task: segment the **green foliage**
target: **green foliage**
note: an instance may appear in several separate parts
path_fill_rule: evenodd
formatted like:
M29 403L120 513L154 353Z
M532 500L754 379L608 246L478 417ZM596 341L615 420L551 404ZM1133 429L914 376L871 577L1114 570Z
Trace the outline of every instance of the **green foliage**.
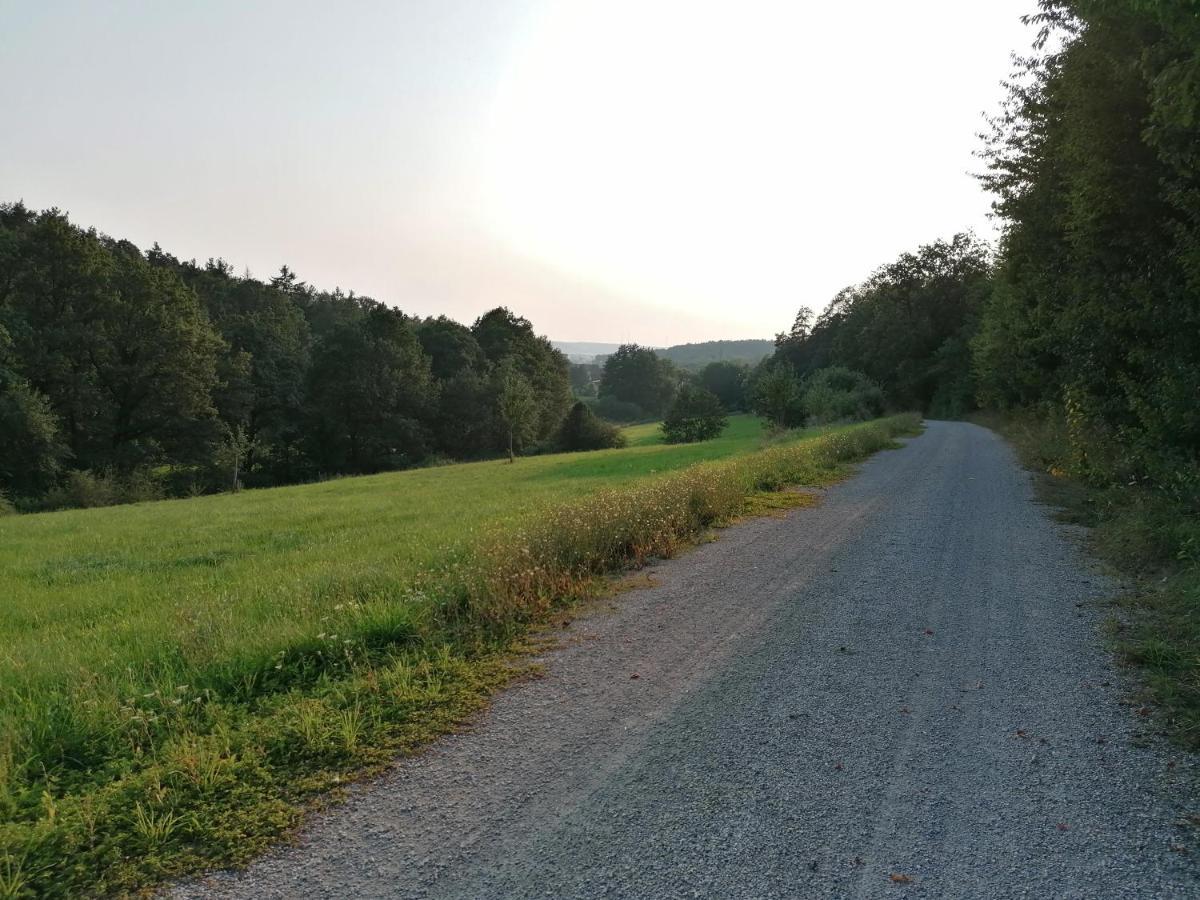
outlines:
M411 323L401 312L379 305L369 309L357 321L336 327L322 342L313 360L308 391L314 422L310 434L314 457L325 472L367 473L410 465L423 460L430 450L424 422L433 400L433 390L428 358L424 356Z
M55 483L68 452L61 440L58 420L45 397L37 392L28 382L11 372L6 373L0 368L0 489L18 496L34 496L42 494Z
M54 503L102 495L68 480L69 471L129 473L166 469L164 485L174 492L226 490L237 484L264 486L334 475L409 467L434 457L466 458L493 455L509 447L509 428L500 413L501 371L515 371L531 388L531 409L516 445L544 445L553 440L572 400L566 361L526 320L501 307L484 314L470 328L443 317L418 321L367 297L315 291L285 266L268 282L236 276L223 260L182 262L156 245L144 254L131 244L73 226L57 211L35 213L17 204L0 206L0 485L26 506L36 506L57 487Z
M592 363L569 363L569 372L572 394L578 398L596 398L598 386L602 371L602 366Z
M753 386L753 409L768 420L774 427L782 429L800 427L805 423L806 415L800 381L786 363L774 361L758 373Z
M651 417L663 415L673 401L678 385L678 377L672 364L660 358L655 351L634 344L623 345L614 353L605 359L598 391L600 399L612 398L623 403L635 404Z
M128 471L142 465L202 458L216 428L213 395L218 383L218 359L223 346L196 297L173 273L152 265L131 245L74 228L57 210L34 214L20 206L0 206L0 326L9 334L11 368L46 400L58 421L74 467Z
M0 592L24 602L0 605L5 651L0 666L0 877L36 896L118 895L218 863L244 863L281 833L295 827L305 803L353 774L375 769L461 722L511 671L502 662L511 641L556 605L588 593L600 574L674 552L705 528L743 513L748 495L794 483L822 484L915 423L894 419L755 451L761 433L753 420L739 418L730 429L737 437L678 447L640 442L626 450L535 458L520 466L480 463L144 506L26 516L0 526Z
M532 386L521 373L512 368L507 368L498 372L496 393L497 407L497 414L506 431L508 439L508 455L510 462L514 460L514 445L519 446L533 436L536 423L537 409L536 400Z
M699 373L698 382L702 387L716 395L726 409L730 411L743 411L748 408L747 383L749 376L749 368L745 363L722 361L707 364Z
M625 447L626 439L621 430L597 417L584 402L576 402L565 419L559 432L558 445L564 451L579 451Z
M40 500L39 505L46 509L90 508L142 502L162 499L166 495L161 481L144 468L127 473L120 473L113 470L107 470L97 473L84 470L72 470Z
M1021 60L984 155L990 169L983 180L996 193L1005 228L997 287L987 305L973 347L981 400L1002 409L1047 404L1061 408L1067 422L1072 468L1096 483L1145 482L1170 492L1193 491L1200 458L1200 305L1200 132L1196 17L1180 4L1154 4L1120 0L1080 0L1076 2L1043 2L1037 19L1047 40L1033 57ZM1051 35L1063 38L1062 48L1047 53Z
M938 411L942 415L958 415L973 407L973 389L969 341L990 288L991 262L989 248L969 234L960 234L949 240L927 244L876 271L863 284L842 290L814 323L810 309L802 308L790 333L777 336L776 360L787 365L802 379L821 368L840 367L862 372L881 387L893 407Z
M840 367L831 367L815 371L806 378L803 384L803 406L815 424L861 421L876 417L883 412L883 394L879 386L864 374Z
M708 440L717 436L723 431L728 422L724 406L715 394L703 388L686 383L680 386L675 399L661 426L666 443L685 443Z
M596 415L605 420L623 424L644 421L650 418L647 412L635 403L622 401L612 396L603 396L593 400L587 401L589 407Z

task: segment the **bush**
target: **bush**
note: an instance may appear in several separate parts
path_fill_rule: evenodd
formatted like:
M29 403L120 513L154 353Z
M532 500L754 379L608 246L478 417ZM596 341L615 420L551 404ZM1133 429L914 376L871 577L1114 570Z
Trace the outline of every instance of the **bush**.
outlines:
M624 434L615 426L598 418L584 402L576 402L568 413L561 426L558 437L558 448L567 451L581 451L623 447L626 442Z
M0 518L16 514L17 510L12 503L3 492L0 492Z
M593 413L607 421L625 424L649 419L650 417L644 409L635 403L620 400L611 396L605 396L593 401L585 401Z
M728 422L724 407L715 394L703 388L684 383L680 388L675 400L662 424L662 432L667 443L680 443L701 441L716 437L724 430Z
M776 428L795 428L804 425L806 416L801 387L791 368L785 365L778 365L768 370L758 378L753 391L753 410L765 418Z
M165 494L161 482L151 473L144 470L137 470L127 475L119 475L110 471L95 473L84 470L70 472L62 484L52 489L45 497L44 506L48 509L79 508L91 508L163 499Z
M840 367L831 367L813 372L805 381L803 387L803 404L815 423L823 424L837 422L867 420L881 415L883 408L883 393L880 387L863 373Z

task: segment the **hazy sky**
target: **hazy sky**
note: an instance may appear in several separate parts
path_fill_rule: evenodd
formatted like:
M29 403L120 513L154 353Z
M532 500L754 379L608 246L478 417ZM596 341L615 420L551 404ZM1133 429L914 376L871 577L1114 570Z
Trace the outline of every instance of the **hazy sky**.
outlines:
M718 338L767 337L786 328L800 304L822 308L835 292L908 248L968 227L989 236L988 199L970 176L983 113L997 109L1012 50L1026 51L1031 35L1018 21L1034 0L873 0L845 3L666 0L493 0L89 2L0 1L0 199L67 210L74 220L147 247L155 241L182 258L220 256L264 279L286 262L311 284L356 290L420 315L443 313L467 322L489 307L506 303L555 339L668 343Z

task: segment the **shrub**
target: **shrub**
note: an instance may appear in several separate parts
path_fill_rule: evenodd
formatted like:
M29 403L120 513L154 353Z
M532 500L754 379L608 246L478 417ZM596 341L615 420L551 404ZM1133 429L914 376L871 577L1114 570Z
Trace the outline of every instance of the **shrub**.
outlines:
M598 418L584 402L576 402L568 413L561 426L558 437L558 444L561 449L567 451L581 451L623 447L626 442L625 437L617 427Z
M883 393L880 387L863 373L840 367L831 367L813 372L805 381L803 387L803 403L813 421L820 424L847 421L860 421L876 417L883 412Z
M16 514L17 512L16 508L4 493L0 491L0 517L3 517Z
M165 494L161 482L149 471L137 470L126 475L119 475L110 471L95 473L84 470L70 472L62 484L52 489L45 497L44 506L49 509L100 507L162 499Z
M728 422L724 407L715 394L703 388L684 383L680 388L675 400L662 424L662 432L667 443L683 443L701 441L716 437L724 430Z

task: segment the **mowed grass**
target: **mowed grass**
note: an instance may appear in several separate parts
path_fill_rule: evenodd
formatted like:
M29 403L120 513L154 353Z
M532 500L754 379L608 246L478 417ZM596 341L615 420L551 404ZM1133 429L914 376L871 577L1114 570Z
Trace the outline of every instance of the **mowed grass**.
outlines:
M916 416L900 416L874 423L768 438L756 419L736 416L722 438L696 445L663 446L653 425L629 429L630 447L619 450L468 464L215 497L0 519L0 897L118 895L215 864L243 863L299 821L306 801L453 728L513 674L515 644L559 605L594 592L603 574L675 552L707 528L760 508L753 499L790 484L823 484L918 425Z
M705 461L729 457L759 449L763 432L759 419L736 415L720 439L693 445L663 445L656 424L631 427L628 449L524 458L515 463L487 461L226 495L0 519L0 675L5 693L117 672L138 683L172 681L174 675L240 657L269 655L323 629L316 627L338 604L409 585L419 574L438 570L459 556L483 533L537 512L539 508Z

